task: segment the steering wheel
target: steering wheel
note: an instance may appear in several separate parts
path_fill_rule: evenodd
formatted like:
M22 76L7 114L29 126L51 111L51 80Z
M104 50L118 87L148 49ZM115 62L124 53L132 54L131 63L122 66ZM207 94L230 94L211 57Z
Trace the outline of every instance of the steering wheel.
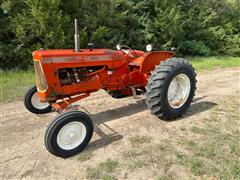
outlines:
M138 57L137 53L131 48L125 45L121 45L120 44L116 45L117 50L121 50L122 51L130 57L134 58Z

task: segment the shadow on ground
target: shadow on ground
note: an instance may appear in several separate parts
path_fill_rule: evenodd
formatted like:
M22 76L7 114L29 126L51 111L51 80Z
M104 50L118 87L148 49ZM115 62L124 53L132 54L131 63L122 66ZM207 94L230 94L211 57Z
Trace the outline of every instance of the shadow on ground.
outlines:
M123 136L110 127L104 122L106 122L121 118L128 116L147 110L144 100L139 100L126 106L123 106L118 108L112 109L95 114L91 114L91 118L93 119L94 126L94 130L97 135L100 136L100 139L90 142L87 148L88 149L94 150L100 148L101 148L114 142L120 140L124 137ZM98 127L102 125L106 127L111 132L113 133L107 134Z
M103 123L109 121L125 117L147 110L147 107L144 101L145 100L138 100L133 103L129 104L126 106L119 107L114 109L107 110L96 114L93 114L92 116L94 123L98 125Z
M105 124L105 122L111 121L117 119L129 116L143 111L147 110L147 107L144 101L145 100L139 100L134 103L132 103L126 106L120 107L113 109L101 112L96 114L92 114L91 116L93 120L95 128L95 132L100 136L100 139L96 140L97 141L90 142L88 148L92 149L93 150L100 148L101 148L116 141L120 140L124 137L121 135L113 129ZM187 117L189 117L205 111L210 109L217 105L216 103L210 101L206 101L202 100L207 96L203 96L203 97L194 98L193 103L187 111L187 113L182 116L183 117L167 122L172 122L181 120ZM111 131L113 133L107 134L100 129L98 125L103 125Z
M217 103L209 101L198 101L200 102L193 103L187 111L182 117L183 118L179 118L179 120L184 119L184 118L192 116L205 111L210 109L217 105Z

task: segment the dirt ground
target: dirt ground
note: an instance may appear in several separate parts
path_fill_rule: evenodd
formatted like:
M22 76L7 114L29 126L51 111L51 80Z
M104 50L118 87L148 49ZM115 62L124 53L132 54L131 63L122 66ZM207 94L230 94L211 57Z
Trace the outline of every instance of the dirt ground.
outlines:
M240 75L240 68L231 68L233 69L218 70L207 72L202 72L198 74L197 79L198 80L196 96L193 103L190 108L184 116L174 121L169 122L160 120L154 116L150 114L145 105L142 96L137 99L130 97L122 99L113 99L103 91L96 92L86 99L79 103L91 113L95 126L95 133L87 149L91 150L92 154L88 160L84 161L79 160L78 156L66 159L55 157L48 153L44 145L44 136L45 130L50 121L58 114L54 112L43 115L36 115L29 112L25 109L21 101L12 102L7 104L1 104L1 160L0 164L1 168L1 172L0 176L4 179L38 179L42 178L53 179L82 179L87 178L86 173L86 169L109 159L117 159L121 162L121 156L122 152L130 148L129 138L136 136L148 136L152 137L154 142L159 142L163 139L171 138L173 135L177 136L181 136L181 132L180 127L189 127L195 124L210 113L212 108L219 105L219 98L223 97L227 98L239 91ZM150 170L136 169L132 171L122 165L116 173L119 179L127 178L132 179L142 179L154 178ZM181 165L180 171L175 173L181 177Z

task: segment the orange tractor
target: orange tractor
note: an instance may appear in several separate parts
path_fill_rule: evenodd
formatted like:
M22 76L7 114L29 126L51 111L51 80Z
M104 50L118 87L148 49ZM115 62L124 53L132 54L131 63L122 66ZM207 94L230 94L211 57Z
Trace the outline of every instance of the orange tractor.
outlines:
M196 74L192 65L185 60L174 57L173 51L152 51L152 45L147 45L147 52L132 49L124 45L117 45L117 50L103 49L95 49L91 42L88 49L80 49L77 19L75 22L75 49L63 50L40 50L33 52L33 56L36 82L36 86L31 87L26 93L24 99L25 107L31 112L37 114L48 113L53 109L60 113L49 125L46 131L45 138L45 144L48 151L54 155L62 157L68 157L76 154L82 151L88 145L93 133L93 124L89 115L84 112L74 110L71 104L79 100L87 97L93 92L103 89L114 98L118 98L145 93L145 101L151 113L162 119L173 119L179 117L186 111L193 99L196 87Z

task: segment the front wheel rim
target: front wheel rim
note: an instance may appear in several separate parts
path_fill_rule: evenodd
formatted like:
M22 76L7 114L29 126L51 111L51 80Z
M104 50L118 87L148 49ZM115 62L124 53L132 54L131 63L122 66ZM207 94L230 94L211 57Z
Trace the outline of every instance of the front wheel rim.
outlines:
M83 142L85 138L87 133L86 127L83 123L76 121L74 121L67 124L61 128L57 136L57 143L60 148L64 150L71 150L77 147Z
M41 102L37 94L37 91L36 94L35 92L31 98L31 102L34 108L41 110L49 107L51 105L47 102Z
M185 74L179 74L173 78L169 86L167 96L169 105L174 109L182 107L184 105L188 98L190 93L191 86L189 77Z

